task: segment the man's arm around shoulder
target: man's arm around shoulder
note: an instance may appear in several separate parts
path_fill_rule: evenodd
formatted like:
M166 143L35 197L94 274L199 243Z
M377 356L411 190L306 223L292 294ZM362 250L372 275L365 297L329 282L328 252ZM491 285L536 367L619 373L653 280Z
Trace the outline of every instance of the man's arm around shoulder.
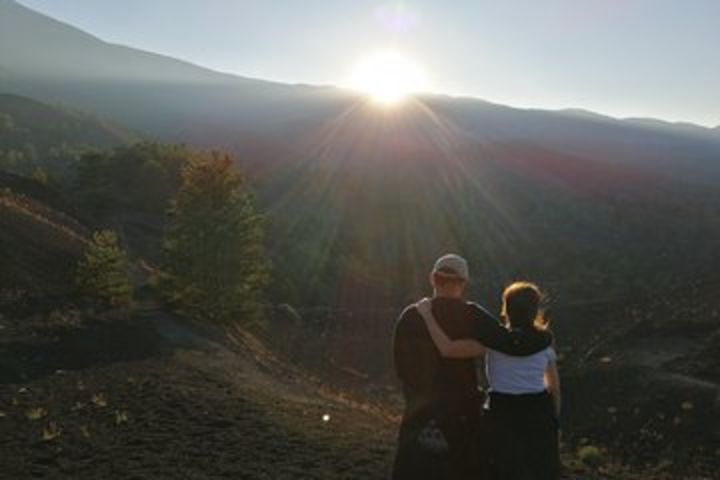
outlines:
M476 334L476 339L488 348L507 354L517 356L525 356L539 352L551 345L553 341L552 335L548 332L536 331L523 332L519 331L511 331L504 327L497 319L481 306L468 301L468 310L475 324Z

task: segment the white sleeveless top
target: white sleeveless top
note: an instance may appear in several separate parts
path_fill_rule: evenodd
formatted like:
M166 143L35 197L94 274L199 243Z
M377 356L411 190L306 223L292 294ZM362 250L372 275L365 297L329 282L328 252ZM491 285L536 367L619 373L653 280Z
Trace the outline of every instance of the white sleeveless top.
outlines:
M529 356L512 356L488 348L485 359L486 363L486 374L491 391L508 394L525 394L540 393L545 391L544 375L547 365L556 361L556 353L552 346Z

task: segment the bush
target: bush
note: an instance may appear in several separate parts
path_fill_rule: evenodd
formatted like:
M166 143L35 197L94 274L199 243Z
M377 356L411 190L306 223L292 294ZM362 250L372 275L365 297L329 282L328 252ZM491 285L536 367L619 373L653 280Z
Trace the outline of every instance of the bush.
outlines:
M132 303L133 293L133 288L127 272L127 256L124 250L120 248L116 234L108 229L94 233L93 239L83 258L78 265L76 280L77 285L81 293L106 302L114 306L124 306Z
M579 448L577 454L578 458L584 465L595 468L605 463L604 455L601 449L595 446L591 445L586 445Z

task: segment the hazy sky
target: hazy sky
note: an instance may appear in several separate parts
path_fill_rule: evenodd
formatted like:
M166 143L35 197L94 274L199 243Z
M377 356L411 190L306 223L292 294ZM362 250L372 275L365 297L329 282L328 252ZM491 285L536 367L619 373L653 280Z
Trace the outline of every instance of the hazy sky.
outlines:
M713 126L720 124L720 0L420 0L401 2L324 0L20 0L25 5L72 24L108 41L166 54L216 69L259 78L295 83L346 84L354 65L372 52L388 48L403 52L424 70L435 92L472 96L516 106L551 108L581 107L617 116L650 116L673 120L686 120Z

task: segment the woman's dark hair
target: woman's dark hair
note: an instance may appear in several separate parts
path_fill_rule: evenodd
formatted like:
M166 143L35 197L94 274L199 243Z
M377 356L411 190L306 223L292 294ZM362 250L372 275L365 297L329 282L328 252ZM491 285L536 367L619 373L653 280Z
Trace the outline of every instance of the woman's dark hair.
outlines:
M514 282L505 289L503 293L503 303L501 315L506 323L513 328L533 328L541 330L545 330L548 326L548 322L545 318L541 306L544 296L538 286L529 282Z

